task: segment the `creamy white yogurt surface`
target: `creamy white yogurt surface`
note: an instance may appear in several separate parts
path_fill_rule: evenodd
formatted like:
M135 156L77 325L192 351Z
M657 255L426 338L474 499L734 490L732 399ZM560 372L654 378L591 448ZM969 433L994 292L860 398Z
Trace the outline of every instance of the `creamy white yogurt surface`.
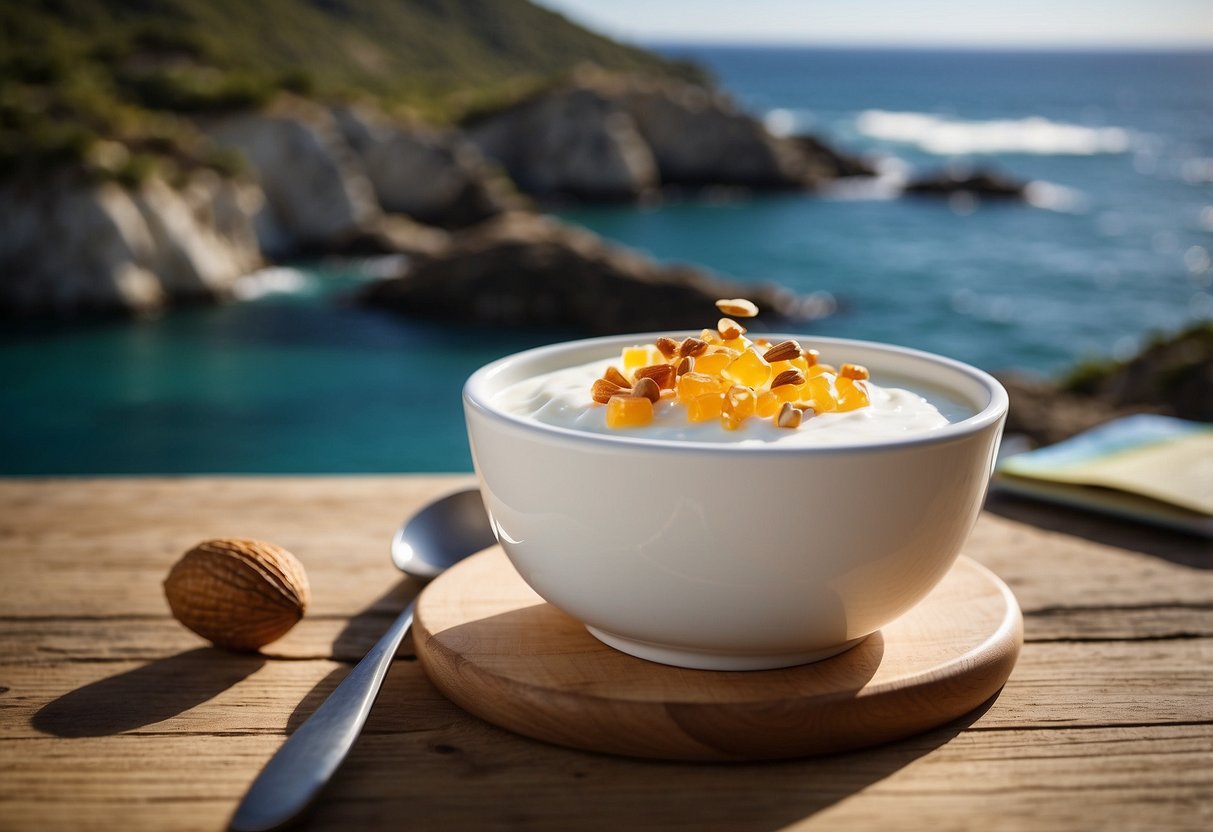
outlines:
M705 443L724 443L741 445L774 444L799 447L883 441L935 430L948 424L948 420L924 397L904 389L886 388L867 382L871 406L843 413L824 413L805 420L798 429L777 428L769 418L748 418L737 432L725 430L718 420L689 422L685 406L666 399L655 404L653 423L639 428L609 429L605 422L606 406L594 403L589 392L594 381L602 376L610 361L597 361L525 379L499 392L493 397L493 404L502 411L552 425L600 434Z

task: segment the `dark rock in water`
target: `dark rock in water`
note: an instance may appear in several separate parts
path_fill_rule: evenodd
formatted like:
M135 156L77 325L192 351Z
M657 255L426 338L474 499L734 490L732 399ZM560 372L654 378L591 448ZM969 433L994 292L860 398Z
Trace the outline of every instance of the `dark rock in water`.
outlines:
M806 166L813 170L815 179L825 180L849 177L871 177L877 174L876 169L861 157L844 153L813 135L801 134L789 137L787 141L796 146L804 158Z
M1213 422L1213 324L1204 323L1170 337L1157 339L1134 358L1124 362L1090 363L1079 366L1060 382L1014 374L999 375L1010 396L1010 409L1006 432L1025 434L1039 444L1051 444L1118 417L1135 413L1159 413L1197 421Z
M659 264L635 252L605 242L592 233L532 214L511 214L451 236L450 247L433 257L414 258L402 276L370 285L360 299L366 304L391 309L407 316L497 326L553 327L602 334L662 329L699 329L720 317L713 302L722 297L748 296L761 308L763 323L819 317L832 311L828 300L799 298L772 285L744 284L717 278L689 266Z
M949 196L956 194L968 194L979 197L1010 199L1024 199L1027 183L1010 178L998 172L990 170L976 170L965 167L953 167L911 180L904 188L905 194Z

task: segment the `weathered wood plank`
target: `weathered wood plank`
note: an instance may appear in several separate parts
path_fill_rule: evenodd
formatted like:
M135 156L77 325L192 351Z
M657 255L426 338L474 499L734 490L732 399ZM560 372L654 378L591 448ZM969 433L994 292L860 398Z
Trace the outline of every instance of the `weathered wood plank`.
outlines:
M986 513L966 549L1009 582L1025 609L1029 642L1005 690L975 722L958 724L893 746L834 758L752 766L695 766L633 761L560 749L506 733L461 712L436 692L414 661L398 660L362 741L304 828L531 829L697 829L849 828L956 829L1206 829L1213 824L1213 714L1207 703L1213 684L1213 549L1196 540L1153 547L1141 534L1070 536ZM460 477L0 480L0 829L220 829L248 783L280 743L342 679L356 660L416 588L397 574L387 559L387 540L401 519L438 494L471 481ZM304 561L313 582L313 614L262 658L211 650L169 618L159 583L180 552L200 539L220 535L264 537L292 549Z
M642 762L566 750L514 738L481 723L459 721L430 728L393 732L376 723L377 712L366 735L301 828L340 829L406 826L417 829L675 829L884 828L894 821L898 829L1205 829L1212 817L1208 796L1213 790L1213 725L1179 726L1162 729L1125 728L963 732L953 726L881 749L821 759L772 764L713 766ZM1 796L7 828L221 829L264 754L259 736L127 736L120 751L115 739L82 739L49 754L36 747L49 739L22 744L22 761L0 763ZM177 766L164 765L175 754Z
M10 689L0 696L0 739L31 739L43 736L92 736L142 730L194 734L211 728L228 732L284 733L300 718L311 712L348 671L350 666L326 661L282 661L230 654L210 648L198 648L147 662L68 663L60 665L0 665L0 684ZM1149 642L1049 643L1026 646L1008 684L979 724L984 729L1115 726L1213 722L1208 696L1213 687L1213 639ZM396 700L384 699L378 707L380 724L393 731L418 726L416 713L398 702L445 702L413 659L398 660L392 671ZM434 717L439 722L468 718L452 704Z

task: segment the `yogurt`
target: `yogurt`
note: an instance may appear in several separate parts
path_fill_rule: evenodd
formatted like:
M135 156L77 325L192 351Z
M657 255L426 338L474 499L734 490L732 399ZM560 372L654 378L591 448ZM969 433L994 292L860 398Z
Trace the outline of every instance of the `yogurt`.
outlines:
M886 441L936 430L948 424L948 420L934 404L912 391L866 382L871 405L850 411L824 413L805 419L797 429L778 428L770 419L747 418L738 430L726 430L719 421L689 422L684 406L672 400L662 400L654 405L653 421L646 426L624 430L608 428L605 421L605 406L592 402L590 392L593 382L602 376L609 362L596 361L525 379L497 392L492 403L503 412L553 426L613 436L744 446L767 445L809 447Z

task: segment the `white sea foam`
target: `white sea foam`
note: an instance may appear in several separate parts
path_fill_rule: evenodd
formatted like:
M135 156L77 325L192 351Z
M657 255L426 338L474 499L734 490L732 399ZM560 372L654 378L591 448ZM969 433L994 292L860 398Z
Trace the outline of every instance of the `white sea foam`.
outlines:
M856 129L865 136L886 141L908 144L935 155L959 155L993 153L1017 153L1043 155L1086 155L1126 153L1131 149L1130 132L1118 127L1093 127L1052 121L1041 117L979 121L972 121L925 113L866 110L857 117Z
M238 278L234 283L232 290L234 297L239 300L254 300L270 294L292 294L300 292L307 284L306 275L295 269L287 267L268 267Z

